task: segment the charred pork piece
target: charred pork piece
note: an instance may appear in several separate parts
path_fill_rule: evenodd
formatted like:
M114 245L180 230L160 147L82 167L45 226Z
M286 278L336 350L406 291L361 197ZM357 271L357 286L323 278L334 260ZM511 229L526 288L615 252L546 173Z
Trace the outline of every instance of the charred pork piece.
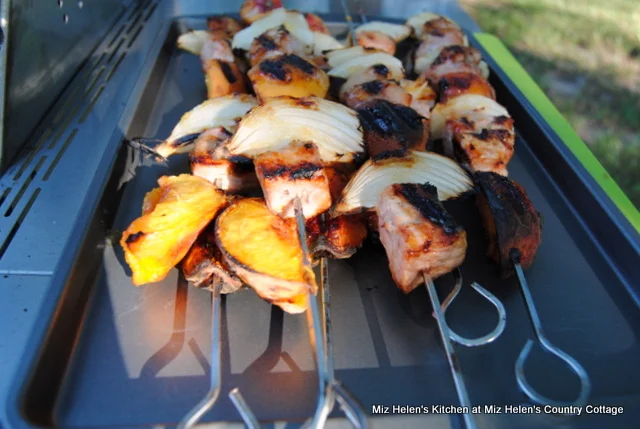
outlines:
M444 18L438 18L438 19L430 21L425 24L425 29L421 37L422 41L414 53L414 69L416 73L420 74L427 70L438 56L443 48L454 45L459 45L466 46L468 43L463 31L455 24Z
M320 216L310 219L306 223L306 228L308 240L308 245L315 259L323 257L331 257L337 259L344 259L352 256L362 244L368 233L367 226L368 217L364 214L356 215L344 215L333 218L326 217L323 222Z
M373 48L387 53L394 56L396 49L396 44L390 36L378 31L362 31L360 32L356 32L356 36L358 45L368 48Z
M177 176L163 176L158 181L159 187L147 193L144 200L142 216L132 222L122 236L120 243L124 251L125 258L133 273L132 280L136 286L159 281L165 278L168 273L186 254L201 232L227 203L226 197L212 185L201 178L185 174Z
M429 122L414 110L408 107L394 104L384 100L373 100L363 105L357 110L364 132L364 138L366 149L370 157L376 160L392 157L399 157L404 156L411 150L425 151L429 135Z
M444 208L438 199L436 187L426 184L394 184L383 191L376 209L378 216L380 239L386 251L392 276L397 286L405 293L409 293L423 282L423 274L434 279L449 272L462 264L464 260L467 246L466 233Z
M445 151L448 156L455 157L459 163L473 172L480 171L491 171L504 175L508 173L506 167L514 153L515 133L513 119L509 117L507 110L493 99L473 94L466 94L454 98L445 103L438 103L432 112L431 123L431 134L434 139L442 138Z
M394 78L388 67L383 64L375 64L360 72L353 75L348 79L344 83L340 89L340 98L343 99L346 93L356 86L373 81L378 81L393 80Z
M327 94L329 87L329 79L326 73L317 66L305 60L294 54L286 54L265 60L255 66L248 72L248 76L259 99L264 100L275 97L284 96L297 97L295 98L314 96L324 98Z
M243 21L250 24L264 17L268 13L275 9L283 7L281 0L245 0L240 9L240 15Z
M409 106L412 99L411 95L394 80L374 80L351 87L351 90L344 92L342 101L348 106L354 109L357 109L372 100L380 99L389 101L391 103L404 106Z
M264 60L280 56L284 54L294 54L302 57L306 55L306 49L302 42L292 34L283 25L278 27L268 30L254 39L249 49L248 56L251 66L255 66Z
M428 66L428 68L422 73L421 77L428 80L435 85L442 77L452 73L472 73L484 78L488 78L488 70L486 64L482 60L480 52L476 49L472 47L457 45L443 47Z
M328 178L325 173L323 163L315 143L294 141L282 150L264 153L254 158L256 173L264 194L268 208L283 217L295 217L294 204L295 198L299 197L302 203L304 217L308 219L326 211L331 207L331 196Z
M242 287L243 283L236 275L231 272L222 259L222 254L215 243L215 236L214 223L211 223L200 235L183 260L181 264L183 273L187 281L197 287L210 288L216 278L224 282L220 293L233 293Z
M230 38L234 35L244 27L235 19L225 15L215 15L207 18L207 26L211 32L224 31Z
M412 97L409 106L414 109L417 113L428 119L431 117L431 110L434 106L437 98L436 93L430 85L429 82L423 79L413 80L402 79L400 82L401 87Z
M291 313L299 313L305 310L307 293L315 291L315 284L312 280L313 272L309 273L304 264L304 255L297 236L295 222L291 219L284 219L271 212L262 199L242 199L234 202L217 218L215 227L216 243L221 251L225 262L234 273L257 292L259 296Z
M243 156L232 156L225 147L232 135L223 127L216 127L203 132L196 141L193 149L189 155L191 170L193 175L201 177L210 182L219 189L232 193L251 191L259 186L252 160Z
M512 252L515 248L519 253L519 261L524 269L531 266L541 241L542 219L541 214L535 210L523 187L516 182L508 178L492 172L479 172L474 175L474 179L476 191L476 200L482 219L488 243L487 256L497 264L500 275L504 278L513 275Z
M450 100L458 96L471 94L483 96L488 98L495 99L495 91L485 78L473 73L452 73L444 76L437 82L436 86L439 97L439 102L445 103Z

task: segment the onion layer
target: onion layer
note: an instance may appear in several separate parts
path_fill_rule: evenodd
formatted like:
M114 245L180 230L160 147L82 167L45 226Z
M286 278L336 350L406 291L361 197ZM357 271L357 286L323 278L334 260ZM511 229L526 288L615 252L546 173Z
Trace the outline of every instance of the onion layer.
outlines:
M209 37L210 33L204 30L192 30L179 36L177 42L177 47L181 49L191 53L199 56L202 50L203 46L205 42Z
M352 58L331 69L328 74L331 76L347 79L354 74L359 73L373 65L382 64L386 66L390 71L393 79L399 80L404 77L404 71L401 60L387 53L380 52L376 52L372 54L366 54Z
M361 167L348 183L342 193L342 197L332 210L332 216L359 213L375 207L383 190L392 184L401 183L416 183L421 184L428 183L437 187L439 200L445 200L457 197L472 189L472 182L467 173L449 158L430 152L421 152L417 151L404 158L390 158L376 162L369 160Z
M356 112L341 104L315 97L299 98L280 97L267 100L264 104L254 109L242 119L228 146L231 153L239 155L255 156L268 151L275 151L287 145L294 140L315 142L323 162L351 162L360 153L364 152L362 132Z
M411 27L406 25L377 21L371 21L359 26L355 31L356 35L362 32L374 31L382 33L390 37L393 41L397 43L409 37L412 31Z

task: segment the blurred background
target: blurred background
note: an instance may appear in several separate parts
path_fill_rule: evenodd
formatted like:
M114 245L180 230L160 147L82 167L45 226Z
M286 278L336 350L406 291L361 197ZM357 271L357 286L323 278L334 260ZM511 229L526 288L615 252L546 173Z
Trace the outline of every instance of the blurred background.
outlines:
M640 209L640 0L459 0L461 5L474 19L483 30L499 37L538 83L595 154L636 206Z

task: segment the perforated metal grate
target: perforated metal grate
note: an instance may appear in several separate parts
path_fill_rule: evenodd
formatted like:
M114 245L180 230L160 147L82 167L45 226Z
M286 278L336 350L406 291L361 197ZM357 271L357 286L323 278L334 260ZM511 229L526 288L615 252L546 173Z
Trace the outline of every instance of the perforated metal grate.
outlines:
M126 11L115 21L103 43L97 48L75 78L29 141L15 162L0 180L0 258L1 260L25 217L41 193L42 188L56 170L59 162L76 137L79 128L85 121L104 92L106 86L116 75L120 66L150 18L158 6L158 0L147 0Z

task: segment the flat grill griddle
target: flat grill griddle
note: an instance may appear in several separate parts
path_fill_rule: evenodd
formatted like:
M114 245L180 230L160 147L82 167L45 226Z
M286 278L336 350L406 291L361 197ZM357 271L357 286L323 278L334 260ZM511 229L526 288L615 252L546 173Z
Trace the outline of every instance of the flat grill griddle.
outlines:
M155 187L158 176L188 172L187 156L171 158L168 166L158 165L123 144L69 279L61 288L63 298L43 342L29 348L11 389L21 402L8 404L7 418L11 426L96 427L174 426L208 391L211 309L209 291L190 288L175 269L162 283L134 288L121 250L110 230L121 231L140 214L144 194ZM511 92L503 74L492 69L491 83L496 87L497 98L513 115L518 133L515 155L509 166L510 176L523 185L544 219L543 240L535 263L526 274L548 337L586 367L594 386L589 403L627 405L622 417L596 415L571 418L546 415L476 415L478 427L634 427L639 418L640 376L636 363L640 360L640 313L630 292L640 279L611 261L606 245L595 239L588 213L576 212L569 193L588 192L581 188L563 189L557 177L562 159L545 162L539 153L557 151L557 142L543 138L542 126L525 102ZM372 405L418 405L459 404L425 289L421 288L406 296L397 290L389 274L385 253L380 244L371 239L350 260L330 261L335 368L337 376L371 413ZM260 421L302 422L315 411L317 380L304 316L290 316L260 300L250 289L223 298L222 396L203 422L240 422L239 416L225 393L238 386ZM467 286L475 280L498 296L507 309L507 326L502 336L489 346L478 348L456 347L473 404L526 404L526 398L517 388L513 366L522 347L533 334L515 279L499 280L484 256L485 246L481 224L472 198L445 204L468 233L469 246L462 270L465 287L447 314L450 326L462 335L475 336L488 332L495 324L494 309ZM176 50L174 43L182 28L205 28L204 16L175 20L156 36L164 43L145 77L133 117L123 134L166 137L181 115L207 97L199 58ZM559 361L535 349L527 366L527 375L541 392L561 401L574 399L580 383ZM462 419L438 415L402 416L369 416L372 427L459 426ZM443 298L449 291L453 279L448 276L436 282ZM34 342L45 332L43 324L34 331ZM334 29L343 29L347 26L335 22Z

